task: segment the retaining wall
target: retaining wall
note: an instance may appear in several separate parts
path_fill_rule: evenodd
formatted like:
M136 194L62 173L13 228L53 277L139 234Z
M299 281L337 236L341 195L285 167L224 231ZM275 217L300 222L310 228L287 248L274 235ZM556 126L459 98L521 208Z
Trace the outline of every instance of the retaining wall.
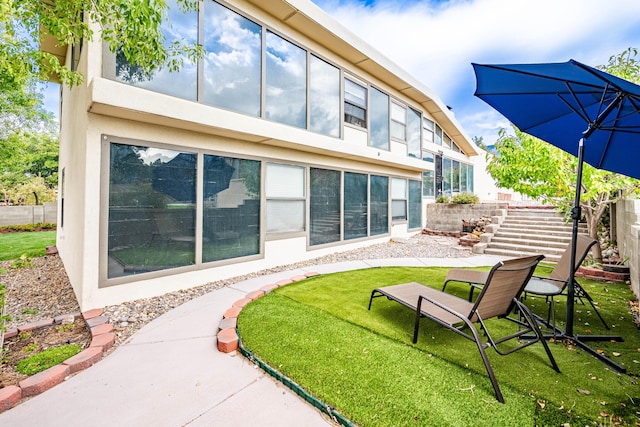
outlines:
M432 203L427 205L426 229L441 231L462 231L462 221L467 220L478 219L483 216L492 216L496 215L496 210L503 209L508 209L508 202L495 202L490 203L468 204L454 204Z
M14 225L33 224L46 222L51 223L57 223L57 202L47 202L42 205L32 206L0 206L0 226Z

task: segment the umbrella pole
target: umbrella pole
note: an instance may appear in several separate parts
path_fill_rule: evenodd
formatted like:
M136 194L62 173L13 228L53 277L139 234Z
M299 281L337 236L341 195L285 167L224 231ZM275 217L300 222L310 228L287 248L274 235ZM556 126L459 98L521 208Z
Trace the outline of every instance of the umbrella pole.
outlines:
M572 232L572 240L570 262L571 266L569 280L567 288L567 303L566 326L566 335L573 336L573 327L575 287L574 289L575 273L576 249L579 221L581 217L581 209L580 205L582 177L584 154L584 137L579 140L578 153L578 163L576 189L575 194L574 205L571 211L571 217L573 221Z
M580 336L574 335L573 328L574 324L575 282L575 268L570 268L569 281L567 287L567 300L566 329L563 334L567 338L571 339L577 345L612 368L619 372L626 372L626 368L614 362L610 359L587 346L583 341L590 341L615 340L622 341L622 337L588 336ZM572 234L571 256L570 258L571 266L575 266L576 258L576 247L578 232L579 221L581 217L581 209L580 205L584 152L584 143L585 137L580 139L578 149L578 164L575 196L574 205L571 211L571 218L573 219Z

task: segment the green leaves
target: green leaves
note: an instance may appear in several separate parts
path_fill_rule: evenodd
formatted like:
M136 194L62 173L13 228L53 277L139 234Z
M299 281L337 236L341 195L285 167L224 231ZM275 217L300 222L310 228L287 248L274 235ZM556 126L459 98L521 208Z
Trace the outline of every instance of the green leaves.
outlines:
M53 55L39 50L39 39L46 34L56 38L59 46L71 46L83 40L91 40L100 35L112 52L121 51L128 61L141 69L148 75L164 67L174 71L180 69L184 57L197 60L204 52L201 46L179 40L165 47L161 26L167 17L167 4L162 0L103 0L99 1L85 0L26 1L0 0L0 86L5 82L21 83L35 77L45 79L50 75L58 75L65 84L73 86L82 82L83 76L60 63ZM197 10L198 2L194 0L177 0L183 11Z

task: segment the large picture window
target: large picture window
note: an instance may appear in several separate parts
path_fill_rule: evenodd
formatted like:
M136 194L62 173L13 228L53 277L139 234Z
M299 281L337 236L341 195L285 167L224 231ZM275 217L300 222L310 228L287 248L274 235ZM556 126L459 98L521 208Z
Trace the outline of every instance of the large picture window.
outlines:
M261 165L259 161L231 158L204 154L203 217L202 261L209 262L259 254L260 250L260 171Z
M268 163L266 169L266 196L267 200L266 225L266 233L280 233L301 232L305 230L305 167Z
M338 171L310 168L310 245L317 245L340 241L340 172Z
M138 65L129 63L122 51L117 51L116 56L116 65L115 76L116 80L169 95L196 101L197 97L197 63L189 59L185 54L182 58L184 64L179 71L170 72L166 67L160 69L149 75ZM184 12L175 0L167 0L167 6L168 18L161 23L161 30L164 37L164 45L168 50L175 41L193 45L198 43L198 11Z
M368 176L363 174L344 172L344 240L359 238L367 237L368 221Z
M309 78L310 84L310 130L333 137L340 137L340 74L339 69L312 55L310 57L310 74Z
M370 175L370 203L371 207L370 212L370 235L374 235L387 234L389 231L389 177Z
M370 90L370 145L376 148L387 150L389 150L389 138L390 132L389 125L389 96L382 92L372 87Z
M172 150L112 143L110 147L108 231L108 265L107 278L113 278L195 264L195 215L197 154Z
M409 180L408 193L408 229L414 229L422 227L422 206L421 185L420 181L413 180Z
M261 26L222 6L214 1L209 0L204 3L204 47L207 55L203 58L203 102L212 105L255 116L260 116L261 92Z
M266 95L265 118L301 128L307 128L307 115L306 111L307 95L307 58L306 51L268 30L266 36Z

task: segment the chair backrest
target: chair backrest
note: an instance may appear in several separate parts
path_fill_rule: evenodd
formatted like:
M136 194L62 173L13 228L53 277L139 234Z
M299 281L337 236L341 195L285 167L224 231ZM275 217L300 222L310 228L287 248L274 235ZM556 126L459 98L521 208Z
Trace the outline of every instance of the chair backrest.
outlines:
M478 312L483 320L493 317L507 315L511 310L514 298L519 298L539 262L544 258L544 255L536 255L506 260L501 262L494 266L490 272L486 283L483 287L475 303L472 313ZM478 321L474 313L470 321Z
M572 243L570 242L556 265L550 274L550 277L556 279L567 282L570 276L571 260L571 248ZM584 260L592 246L599 242L596 240L585 234L578 234L576 244L576 257L574 267L574 272L577 270Z

